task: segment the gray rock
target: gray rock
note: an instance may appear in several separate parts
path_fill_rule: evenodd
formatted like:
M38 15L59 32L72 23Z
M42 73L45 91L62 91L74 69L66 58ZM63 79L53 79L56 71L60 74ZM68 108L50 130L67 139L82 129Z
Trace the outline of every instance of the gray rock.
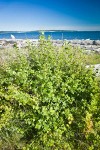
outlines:
M80 48L85 49L85 45L80 45Z
M100 64L96 64L95 66L94 64L94 71L96 72L96 76L100 76Z
M100 40L96 40L92 43L94 43L94 45L100 45Z
M90 55L91 54L91 50L84 50L84 53Z
M4 48L3 47L0 43L0 49Z
M94 50L92 46L90 45L88 46L87 44L85 47L86 50L90 50L93 51Z
M93 45L93 41L89 39L85 40L85 45Z
M100 76L100 64L97 64L93 65L87 65L86 68L94 67L93 68L93 69L96 74L96 76Z
M86 45L85 40L81 40L81 44L80 42L81 45Z
M78 42L78 40L71 40L71 42L70 40L71 44L77 44Z
M94 39L93 41L93 45L96 45L96 41Z
M17 45L17 41L15 40L5 40L5 45L11 44L15 44L16 43Z
M96 49L95 48L95 52L99 54L100 54L100 48Z
M61 44L64 43L60 40L57 40L56 42L57 44Z

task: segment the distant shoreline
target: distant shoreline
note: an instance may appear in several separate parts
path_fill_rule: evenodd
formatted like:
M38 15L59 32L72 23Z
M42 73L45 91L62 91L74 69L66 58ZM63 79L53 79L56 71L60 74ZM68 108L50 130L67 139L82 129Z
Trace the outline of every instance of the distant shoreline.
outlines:
M14 31L7 30L3 30L1 31L0 29L0 32L28 32L41 31L45 31L43 32L50 31L54 31L59 32L64 31L68 32L69 31L69 32L73 31L78 32L100 32L100 30L52 30L54 29L50 30L12 30Z
M100 31L84 31L68 30L43 30L45 31L40 30L37 30L33 31L1 31L0 34L0 39L11 39L11 35L17 39L39 39L39 38L41 34L42 33L44 32L45 37L48 38L48 36L51 36L51 39L56 40L81 40L83 39L84 40L88 39L93 40L100 40Z

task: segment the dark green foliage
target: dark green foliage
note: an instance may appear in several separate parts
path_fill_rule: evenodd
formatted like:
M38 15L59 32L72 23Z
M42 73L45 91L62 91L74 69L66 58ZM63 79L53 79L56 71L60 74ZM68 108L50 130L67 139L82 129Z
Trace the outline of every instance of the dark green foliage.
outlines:
M99 107L100 102L99 95L99 88L94 74L91 69L86 69L82 52L66 44L60 48L54 47L51 42L50 39L46 40L44 36L40 36L40 44L36 47L29 45L27 54L21 53L21 50L15 49L16 53L16 59L11 58L12 61L7 62L5 59L5 63L0 66L0 136L0 150L14 150L18 149L27 150L99 150L100 146L99 142L100 140L99 134L100 132L100 123L99 116L100 112Z

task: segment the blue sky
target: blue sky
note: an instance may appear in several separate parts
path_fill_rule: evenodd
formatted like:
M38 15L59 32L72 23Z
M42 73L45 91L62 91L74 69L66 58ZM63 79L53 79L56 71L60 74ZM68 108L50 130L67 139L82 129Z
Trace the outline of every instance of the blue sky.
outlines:
M43 30L47 29L54 30L52 29L72 30L100 30L100 0L0 0L0 31L22 31Z

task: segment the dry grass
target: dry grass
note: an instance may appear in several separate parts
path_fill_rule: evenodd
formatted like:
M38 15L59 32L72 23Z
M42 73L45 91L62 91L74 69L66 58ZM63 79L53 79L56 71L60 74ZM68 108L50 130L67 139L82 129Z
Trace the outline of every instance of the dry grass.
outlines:
M100 64L100 54L92 53L88 55L86 55L86 64L88 65L92 64L90 65L99 64Z

